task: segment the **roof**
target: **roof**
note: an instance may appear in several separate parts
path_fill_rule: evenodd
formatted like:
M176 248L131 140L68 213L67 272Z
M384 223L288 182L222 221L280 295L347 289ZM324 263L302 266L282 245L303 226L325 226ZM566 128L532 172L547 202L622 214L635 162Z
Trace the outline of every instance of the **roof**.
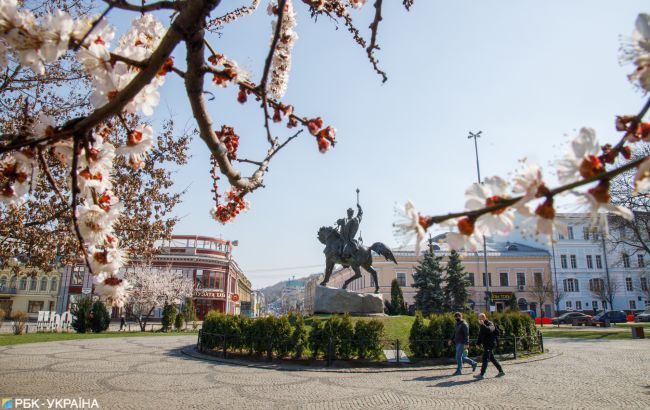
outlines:
M489 256L519 257L523 256L546 257L550 257L550 254L547 250L526 245L518 242L502 241L497 242L487 237L486 251ZM447 243L443 241L447 235L445 233L434 238L434 253L438 256L444 256L450 254L451 251ZM395 255L406 256L415 256L415 245L402 246L404 247L393 248L392 250ZM479 248L478 252L469 252L461 251L460 253L465 255L482 254L483 250ZM421 245L421 252L428 251L428 244Z

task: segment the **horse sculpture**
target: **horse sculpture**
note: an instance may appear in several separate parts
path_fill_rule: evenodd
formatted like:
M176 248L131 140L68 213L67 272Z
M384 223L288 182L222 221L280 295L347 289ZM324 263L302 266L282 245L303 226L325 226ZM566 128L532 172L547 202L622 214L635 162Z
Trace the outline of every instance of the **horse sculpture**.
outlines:
M377 272L372 266L372 251L383 256L388 260L392 261L397 264L396 260L390 249L380 242L376 242L370 247L359 245L358 250L349 257L345 258L341 256L342 242L343 240L337 230L331 227L321 227L317 234L319 241L325 245L326 265L324 280L319 285L324 286L328 283L335 264L339 264L345 267L351 267L355 274L344 282L342 288L346 289L349 283L354 280L362 277L360 267L362 267L371 274L375 284L375 293L379 293L379 289Z

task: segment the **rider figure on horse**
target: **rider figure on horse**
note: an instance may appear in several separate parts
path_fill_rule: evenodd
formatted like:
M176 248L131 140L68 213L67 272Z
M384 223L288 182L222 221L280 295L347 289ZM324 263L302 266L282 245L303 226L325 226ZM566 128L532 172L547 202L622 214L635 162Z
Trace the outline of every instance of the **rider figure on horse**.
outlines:
M357 205L358 211L356 217L354 215L354 211L351 207L347 211L347 218L337 219L338 230L342 240L340 252L342 259L347 259L352 257L358 250L358 243L355 237L359 229L363 213L362 209L358 203Z

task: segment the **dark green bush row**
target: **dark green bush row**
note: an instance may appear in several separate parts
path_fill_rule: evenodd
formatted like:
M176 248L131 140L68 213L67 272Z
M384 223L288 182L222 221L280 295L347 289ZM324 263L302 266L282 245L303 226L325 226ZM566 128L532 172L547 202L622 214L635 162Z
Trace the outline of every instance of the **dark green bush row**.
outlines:
M423 316L418 311L409 336L409 345L413 356L425 358L455 357L455 346L449 346L447 341L452 337L456 323L452 313L438 314L432 314L429 319L429 325L425 325ZM530 351L536 341L537 330L533 321L528 314L515 312L517 313L497 313L490 315L489 319L498 324L503 331L496 353L513 352L513 336L517 337L517 351ZM479 322L476 314L470 313L463 316L469 326L470 334L469 356L479 355L481 350L475 343L479 333Z
M110 314L104 303L98 300L94 302L89 297L85 297L72 307L71 312L73 316L72 325L73 329L79 333L84 333L92 331L96 333L99 333L108 329L110 322Z
M308 335L301 315L293 315L278 317L263 317L254 319L238 316L233 316L211 311L204 320L201 340L202 348L221 350L225 347L229 351L237 350L259 355L276 355L281 358L290 356L296 358L301 358L308 348L312 357L316 358L327 355L330 340L331 340L333 357L347 359L354 357L365 358L378 358L383 350L380 341L384 329L383 324L377 320L359 321L353 326L349 315L334 317L324 320L314 319L311 330Z

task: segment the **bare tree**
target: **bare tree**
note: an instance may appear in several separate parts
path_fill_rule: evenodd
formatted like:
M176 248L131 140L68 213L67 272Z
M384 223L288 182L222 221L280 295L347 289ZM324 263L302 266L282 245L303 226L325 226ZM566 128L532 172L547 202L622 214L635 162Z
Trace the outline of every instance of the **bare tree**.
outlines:
M545 316L544 304L548 301L553 300L554 294L554 288L551 280L545 282L542 280L539 281L535 280L532 285L528 287L527 291L532 294L533 298L539 306L541 321L541 326L543 326L543 320Z
M607 310L608 305L610 310L613 308L613 304L614 298L617 292L620 288L620 284L610 278L609 280L605 278L595 278L590 280L590 290L591 294L601 302L603 306L603 310Z

